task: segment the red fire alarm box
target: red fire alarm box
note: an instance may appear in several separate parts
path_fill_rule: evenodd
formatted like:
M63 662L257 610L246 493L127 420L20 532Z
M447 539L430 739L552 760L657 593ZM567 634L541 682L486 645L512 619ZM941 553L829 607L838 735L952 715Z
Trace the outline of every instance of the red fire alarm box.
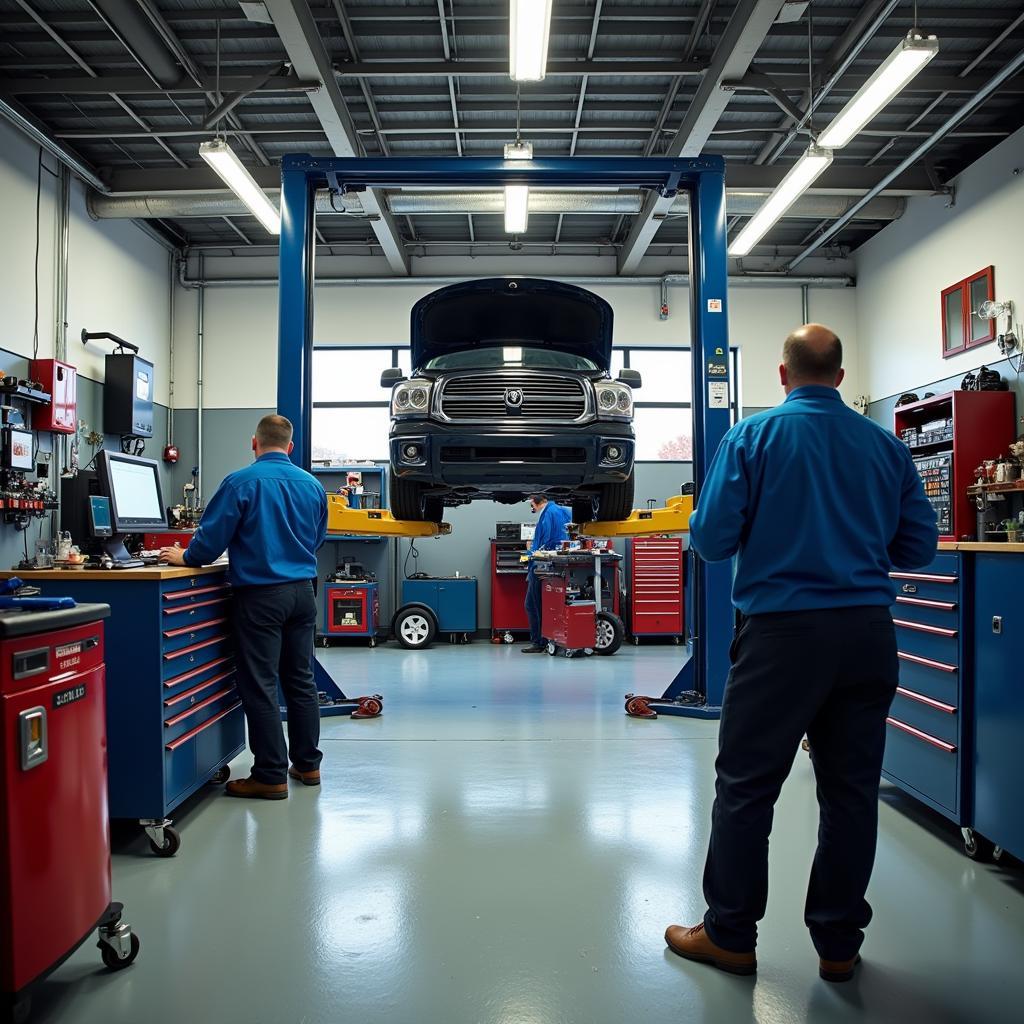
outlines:
M29 362L29 377L41 384L44 391L49 392L52 396L50 405L38 405L33 408L32 427L37 430L70 434L77 430L77 372L75 366L53 359L34 359Z

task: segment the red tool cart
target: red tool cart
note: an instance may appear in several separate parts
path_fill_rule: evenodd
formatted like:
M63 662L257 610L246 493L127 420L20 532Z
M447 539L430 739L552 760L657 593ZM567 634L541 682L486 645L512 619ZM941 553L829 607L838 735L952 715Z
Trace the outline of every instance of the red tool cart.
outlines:
M629 631L634 643L638 643L640 637L668 637L679 643L684 633L683 540L677 537L630 538L627 546L630 584L629 591Z
M551 656L561 651L567 658L577 653L611 655L620 648L624 635L624 626L618 614L619 600L619 580L618 565L622 556L610 549L594 548L561 552L537 561L536 571L541 578L542 596L542 634L548 640L547 651ZM599 578L602 585L595 586Z
M525 601L527 585L527 566L519 560L528 550L531 543L527 540L498 538L490 540L491 556L491 637L494 642L503 641L510 644L514 642L515 633L529 633L529 623L525 608Z
M111 874L107 795L103 622L110 612L107 604L73 604L70 598L35 598L38 603L0 610L0 899L0 1005L5 1019L27 1020L32 989L98 929L103 963L113 971L131 965L139 951L139 939L121 919L121 904L111 903Z

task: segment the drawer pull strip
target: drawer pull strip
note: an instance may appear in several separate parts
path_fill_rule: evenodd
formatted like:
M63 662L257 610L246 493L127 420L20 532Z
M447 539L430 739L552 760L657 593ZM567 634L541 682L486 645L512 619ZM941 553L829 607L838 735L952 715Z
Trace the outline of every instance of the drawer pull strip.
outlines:
M913 630L951 638L955 638L958 634L957 630L933 626L901 619L893 619L894 625Z
M170 718L165 721L165 727L171 727L181 722L203 710L230 693L237 692L235 686L231 685L211 695L198 703Z
M182 702L190 699L213 686L235 675L233 667L227 671L214 676L183 692L175 696L164 701L165 708L171 708Z
M948 714L956 714L957 710L955 706L950 705L932 698L927 697L914 691L898 685L896 692L911 700L913 700Z
M228 595L210 600L173 608L166 608L162 609L163 615L168 616L172 616L194 611L196 609L224 604L230 599Z
M163 601L173 602L199 595L215 593L222 593L228 591L230 588L228 584L221 584L217 585L191 589L186 589L169 592L165 592L162 596Z
M172 630L164 631L162 635L166 639L170 639L203 629L209 628L216 625L221 625L227 621L226 617L212 619L206 620L200 623L192 624Z
M215 667L231 662L231 656L225 656L206 663L181 675L168 679L164 684L166 688L173 688Z
M896 599L896 603L925 607L949 611L955 610L957 606L954 602L944 602L920 598L898 597Z
M227 634L222 634L203 641L181 648L175 651L164 653L162 656L165 661L172 661L176 659L222 642L228 639Z
M165 749L169 751L173 751L188 742L199 734L213 725L242 706L241 700L232 705L175 740L165 745Z
M953 584L958 582L959 576L954 576L931 574L896 572L890 572L889 575L891 579L901 579Z
M887 717L886 722L890 725L933 746L943 750L949 753L955 753L957 749L955 745L947 743L896 719L891 717Z
M957 666L952 665L915 655L899 651L897 653L899 659L908 661L941 671L949 673L957 673Z

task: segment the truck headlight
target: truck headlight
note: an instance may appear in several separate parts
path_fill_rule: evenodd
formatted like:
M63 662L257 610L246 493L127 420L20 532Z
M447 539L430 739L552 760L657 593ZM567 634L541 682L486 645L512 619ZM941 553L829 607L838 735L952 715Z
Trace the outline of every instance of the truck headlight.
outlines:
M600 382L595 385L596 400L599 419L631 419L633 414L633 403L631 390L628 386L615 382Z
M392 417L419 415L428 409L432 385L430 381L418 379L411 379L396 385L392 393L391 412Z

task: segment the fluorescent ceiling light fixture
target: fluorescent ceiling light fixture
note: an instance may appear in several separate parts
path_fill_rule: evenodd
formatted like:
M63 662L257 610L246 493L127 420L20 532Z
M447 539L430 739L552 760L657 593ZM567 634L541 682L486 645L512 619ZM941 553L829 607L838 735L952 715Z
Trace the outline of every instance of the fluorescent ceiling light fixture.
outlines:
M503 152L505 160L533 160L533 143L524 141L518 140L513 143L505 143Z
M939 45L936 36L925 36L913 30L908 35L883 62L818 137L817 143L821 148L834 149L843 147L919 73L938 53Z
M279 235L281 230L281 220L279 212L228 145L224 139L216 139L200 144L199 154L223 180L271 235Z
M745 256L796 200L832 162L832 152L811 144L804 154L794 165L728 247L728 255Z
M542 81L545 76L551 26L552 0L510 0L510 75L514 81Z
M510 234L522 234L527 230L529 189L527 185L505 185L504 211L505 231Z

